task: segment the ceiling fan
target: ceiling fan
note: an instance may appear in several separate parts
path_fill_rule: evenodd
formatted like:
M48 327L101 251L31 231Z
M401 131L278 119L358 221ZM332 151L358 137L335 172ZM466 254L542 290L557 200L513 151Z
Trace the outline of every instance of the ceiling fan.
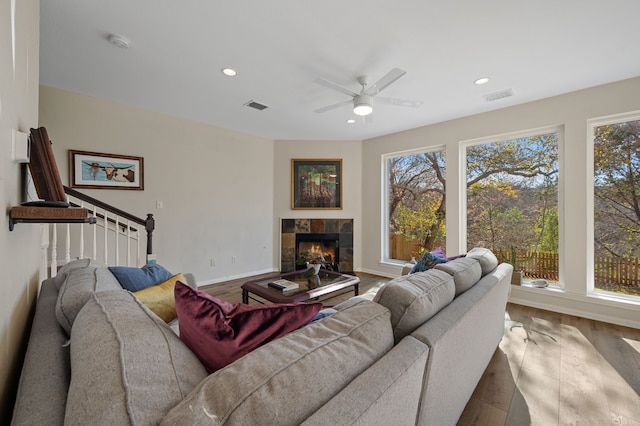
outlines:
M353 111L356 115L367 116L373 112L373 97L379 103L397 106L404 106L418 108L422 105L423 101L384 97L379 97L378 94L405 74L407 72L398 68L394 68L374 84L369 84L369 80L367 76L358 77L357 81L362 87L359 94L328 80L321 78L316 79L315 83L340 92L350 96L352 99L344 101L314 110L317 114L329 111L353 102Z

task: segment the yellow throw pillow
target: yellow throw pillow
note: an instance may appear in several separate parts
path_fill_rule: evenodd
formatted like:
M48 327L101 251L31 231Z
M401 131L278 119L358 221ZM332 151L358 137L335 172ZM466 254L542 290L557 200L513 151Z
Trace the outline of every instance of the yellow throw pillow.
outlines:
M136 297L158 316L168 323L174 320L177 316L175 304L174 288L177 281L188 283L183 274L180 273L173 276L167 280L161 283L141 290L133 293Z

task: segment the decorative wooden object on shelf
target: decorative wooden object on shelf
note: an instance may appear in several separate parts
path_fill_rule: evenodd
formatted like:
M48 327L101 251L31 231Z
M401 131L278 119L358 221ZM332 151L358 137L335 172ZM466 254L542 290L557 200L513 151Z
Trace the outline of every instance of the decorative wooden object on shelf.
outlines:
M94 224L96 221L95 217L91 216L86 208L76 207L61 208L49 207L23 206L15 206L11 208L9 218L9 230L12 231L15 223L87 223Z

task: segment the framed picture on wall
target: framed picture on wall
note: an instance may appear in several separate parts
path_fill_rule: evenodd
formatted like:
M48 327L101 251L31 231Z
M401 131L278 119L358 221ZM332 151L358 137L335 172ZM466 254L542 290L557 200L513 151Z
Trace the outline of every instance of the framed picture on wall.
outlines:
M342 173L342 159L292 159L292 180L291 184L292 200L292 209L342 209L342 183L341 179Z
M143 167L143 158L141 157L71 150L69 151L70 179L70 186L74 188L115 189L123 189L144 190Z

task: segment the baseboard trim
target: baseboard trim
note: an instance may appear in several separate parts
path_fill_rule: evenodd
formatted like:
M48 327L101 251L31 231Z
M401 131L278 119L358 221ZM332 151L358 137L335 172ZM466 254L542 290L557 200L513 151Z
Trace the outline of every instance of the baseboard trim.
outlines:
M634 304L601 299L584 295L566 293L560 289L542 289L530 288L512 285L512 290L508 301L512 303L590 319L633 328L640 329L640 319L638 319L638 306Z

